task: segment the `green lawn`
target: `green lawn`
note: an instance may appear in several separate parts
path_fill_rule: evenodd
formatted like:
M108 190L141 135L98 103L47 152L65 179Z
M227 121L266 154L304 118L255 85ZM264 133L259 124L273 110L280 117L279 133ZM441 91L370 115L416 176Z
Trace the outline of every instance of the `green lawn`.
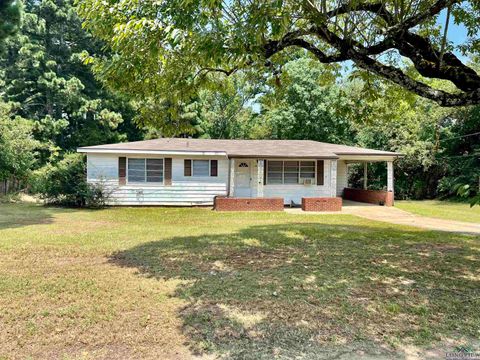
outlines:
M480 298L479 293L480 236L428 231L374 222L347 215L295 215L283 213L218 213L207 209L115 208L100 210L71 210L24 204L1 204L0 209L0 358L69 359L127 358L150 359L186 359L196 355L209 358L219 355L234 359L365 357L402 358L418 349L421 358L425 347L444 356L442 345L451 352L453 345L474 345L480 334Z
M467 203L463 203L447 201L431 200L424 200L420 201L396 201L395 206L406 211L424 216L433 217L451 220L463 221L467 222L480 223L480 206L469 207L471 206Z

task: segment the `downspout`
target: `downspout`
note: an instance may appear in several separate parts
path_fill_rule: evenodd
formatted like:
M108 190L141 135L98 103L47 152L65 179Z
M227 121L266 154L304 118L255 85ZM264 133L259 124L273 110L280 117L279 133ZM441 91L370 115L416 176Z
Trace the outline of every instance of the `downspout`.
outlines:
M229 157L228 168L227 185L227 197L230 197L230 188L231 168L231 163L232 159L230 158Z

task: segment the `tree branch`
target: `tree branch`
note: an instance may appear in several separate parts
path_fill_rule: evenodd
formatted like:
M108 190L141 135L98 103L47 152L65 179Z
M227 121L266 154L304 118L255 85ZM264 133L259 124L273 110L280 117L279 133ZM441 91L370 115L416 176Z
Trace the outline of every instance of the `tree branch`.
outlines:
M369 57L358 54L352 54L352 59L359 67L377 74L401 86L406 89L411 91L421 96L434 101L440 105L446 107L461 106L477 104L480 100L480 88L467 93L463 92L463 93L452 94L441 90L435 89L423 83L413 79L408 76L400 70L394 67L382 64L379 62Z
M212 72L217 72L222 73L228 77L229 76L238 71L239 69L238 67L234 67L234 68L228 70L220 68L205 67L198 70L194 76L194 78L198 77L201 73L205 73L206 74Z
M401 22L395 23L395 19L381 2L376 3L350 2L326 13L319 11L311 1L304 0L304 6L312 21L316 25L304 30L299 30L288 33L279 41L270 41L265 44L264 50L266 59L290 46L296 46L311 52L321 63L329 63L347 60L351 60L359 67L377 74L419 95L432 100L443 106L455 106L472 104L480 102L480 76L472 69L463 64L455 55L449 52L443 54L443 61L438 67L438 60L442 55L431 43L428 39L408 31L408 29L437 14L443 9L462 0L438 0L424 11ZM327 19L354 11L365 11L374 13L382 18L390 26L385 33L384 39L378 43L367 47L350 37L343 39L328 28ZM410 58L421 75L432 78L438 78L452 81L463 93L452 94L444 91L435 89L406 75L401 69L386 65L370 57L379 54L389 49L397 49L401 55ZM321 40L335 48L339 52L334 55L328 55L313 44L301 38L306 35L315 35Z
M451 6L454 4L463 2L461 0L438 0L428 8L428 9L397 24L387 29L387 33L390 33L404 30L409 29L434 16L441 12L442 10Z
M395 47L399 50L400 54L411 59L416 69L423 76L443 79L451 81L460 89L467 92L480 88L480 76L472 69L465 65L451 52L447 52L443 54L438 50L433 47L429 40L415 34L407 32L403 34L403 38L395 39ZM442 58L442 62L439 64L439 58Z

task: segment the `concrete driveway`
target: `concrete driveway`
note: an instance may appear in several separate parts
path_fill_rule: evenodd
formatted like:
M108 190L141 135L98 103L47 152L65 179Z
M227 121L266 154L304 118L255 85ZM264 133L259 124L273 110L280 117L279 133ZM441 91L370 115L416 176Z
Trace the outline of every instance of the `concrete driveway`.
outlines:
M372 220L402 225L406 225L418 227L431 230L436 230L452 232L465 233L480 234L480 224L426 217L410 213L399 209L395 207L388 207L350 201L344 200L341 212L334 212L337 214L350 214ZM287 209L286 212L297 213L301 213L308 214L300 209ZM324 214L324 212L308 212L312 214Z

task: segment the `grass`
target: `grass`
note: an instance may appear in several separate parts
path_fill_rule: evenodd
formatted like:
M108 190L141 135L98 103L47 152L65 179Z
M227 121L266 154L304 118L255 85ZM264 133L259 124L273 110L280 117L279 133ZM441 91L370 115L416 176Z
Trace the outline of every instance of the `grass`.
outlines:
M232 359L365 357L403 358L414 349L438 349L449 344L474 346L480 334L479 290L480 237L430 231L375 222L346 215L296 215L281 213L217 213L207 209L113 208L102 210L71 210L27 204L0 204L0 359L31 358L94 359L102 358L179 359L222 356Z
M420 215L450 220L454 220L467 222L480 223L480 206L476 206L472 207L467 203L449 201L429 200L423 200L421 201L396 201L395 206L406 211Z

